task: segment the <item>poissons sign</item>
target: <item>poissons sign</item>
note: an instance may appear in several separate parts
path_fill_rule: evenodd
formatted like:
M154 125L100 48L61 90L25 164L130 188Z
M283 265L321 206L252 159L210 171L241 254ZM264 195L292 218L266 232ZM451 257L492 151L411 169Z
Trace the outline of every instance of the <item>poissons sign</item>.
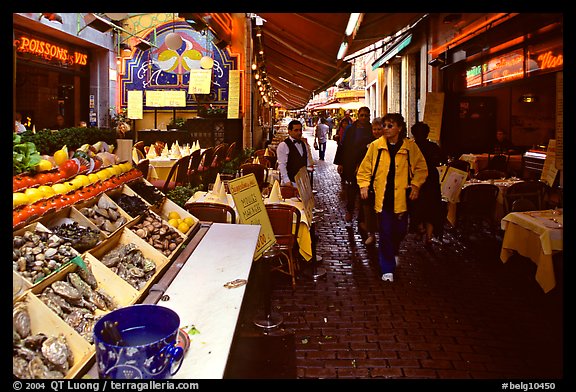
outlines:
M43 40L22 35L17 39L15 40L14 45L18 53L28 53L39 57L45 60L50 61L56 60L64 64L85 66L88 62L88 54L71 50L68 48Z

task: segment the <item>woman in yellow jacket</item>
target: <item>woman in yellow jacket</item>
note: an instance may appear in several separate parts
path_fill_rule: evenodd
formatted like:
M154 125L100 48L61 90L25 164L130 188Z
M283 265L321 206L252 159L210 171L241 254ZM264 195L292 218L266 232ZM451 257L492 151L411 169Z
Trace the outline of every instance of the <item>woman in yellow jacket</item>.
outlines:
M376 165L379 150L381 150L373 186L374 190L374 208L379 218L379 241L378 256L382 274L382 280L393 282L393 274L396 268L398 252L402 241L407 233L408 227L407 200L407 190L410 189L409 196L411 200L417 199L420 186L424 183L427 176L427 167L425 159L415 142L411 139L404 138L406 126L403 116L398 113L389 113L383 117L384 126L383 135L369 145L368 150L357 172L357 181L362 199L367 199L372 173Z

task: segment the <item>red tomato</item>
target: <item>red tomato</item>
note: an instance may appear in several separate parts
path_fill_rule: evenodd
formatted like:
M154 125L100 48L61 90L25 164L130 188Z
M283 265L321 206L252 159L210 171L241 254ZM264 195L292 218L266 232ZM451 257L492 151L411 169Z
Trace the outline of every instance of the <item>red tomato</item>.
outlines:
M35 179L37 184L40 185L44 185L48 183L50 179L50 177L49 175L44 173L40 173L40 174L35 175Z
M78 173L80 168L78 164L75 160L71 159L66 161L60 166L60 171L65 173L65 178L68 178Z

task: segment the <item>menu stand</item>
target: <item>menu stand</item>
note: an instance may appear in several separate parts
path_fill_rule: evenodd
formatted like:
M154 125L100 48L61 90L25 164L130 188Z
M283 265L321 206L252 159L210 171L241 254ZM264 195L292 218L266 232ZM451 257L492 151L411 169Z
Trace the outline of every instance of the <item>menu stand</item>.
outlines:
M256 317L253 321L254 325L266 330L275 328L283 323L283 316L271 310L271 300L270 267L272 262L277 260L280 255L280 252L276 244L262 253L262 260L258 263L259 279L261 283L261 299L260 303L263 307L263 314Z

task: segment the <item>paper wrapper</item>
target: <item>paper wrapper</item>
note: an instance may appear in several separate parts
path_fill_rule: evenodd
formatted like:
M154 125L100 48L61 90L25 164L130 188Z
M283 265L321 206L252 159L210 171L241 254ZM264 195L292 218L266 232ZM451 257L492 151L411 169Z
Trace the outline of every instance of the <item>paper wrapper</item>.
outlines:
M152 159L157 158L156 150L153 144L149 147L146 157L149 159Z
M212 191L212 193L218 195L220 192L220 188L224 186L223 185L220 178L220 174L218 173L216 177Z

